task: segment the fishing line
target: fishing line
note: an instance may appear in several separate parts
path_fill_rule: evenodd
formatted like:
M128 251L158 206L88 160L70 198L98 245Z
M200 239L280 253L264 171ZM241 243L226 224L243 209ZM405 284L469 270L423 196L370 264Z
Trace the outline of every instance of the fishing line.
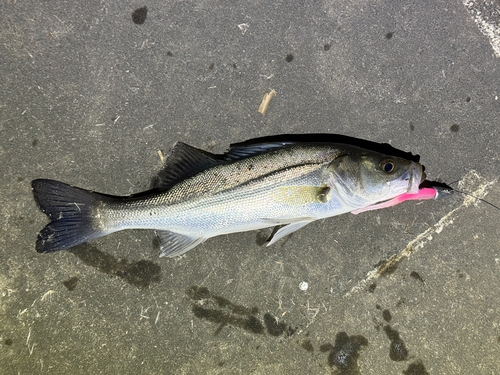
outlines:
M473 198L483 202L499 210L500 210L500 207L497 206L491 203L484 199L480 198L477 197L469 193L461 191L455 189L450 187L451 190L458 193L468 196L472 197Z

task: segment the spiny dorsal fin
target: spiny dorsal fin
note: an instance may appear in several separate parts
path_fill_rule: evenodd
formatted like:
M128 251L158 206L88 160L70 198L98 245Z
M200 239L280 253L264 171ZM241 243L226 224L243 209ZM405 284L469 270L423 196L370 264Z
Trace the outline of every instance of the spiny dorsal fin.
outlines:
M215 155L188 145L181 142L177 142L170 155L153 182L152 188L162 190L168 190L174 185L204 170L225 162L237 160L248 157L266 153L285 146L296 142L272 142L252 144L248 144L245 142L231 145L229 151L222 155Z
M223 155L225 160L236 160L247 157L266 153L283 147L289 145L296 143L294 142L275 142L257 143L253 144L251 143L243 142L241 143L231 144L228 152Z
M188 178L201 171L221 163L221 161L217 159L217 156L199 149L193 147L181 142L177 142L174 147L170 155L158 174L152 185L152 188L167 190L179 182Z

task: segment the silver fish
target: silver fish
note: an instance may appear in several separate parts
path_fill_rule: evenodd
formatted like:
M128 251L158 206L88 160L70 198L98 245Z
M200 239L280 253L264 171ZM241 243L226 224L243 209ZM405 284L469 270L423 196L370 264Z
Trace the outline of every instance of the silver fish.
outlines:
M126 197L111 196L88 191L52 180L40 179L32 181L34 197L40 208L52 220L38 235L36 247L38 252L52 252L62 250L111 233L126 229L155 229L160 242L161 256L173 257L183 254L211 237L231 233L283 225L273 236L268 245L316 220L366 208L406 193L413 194L419 192L419 185L425 178L422 165L402 158L386 155L345 144L327 143L274 142L248 145L234 145L224 155L215 155L178 142L160 173L155 187L150 191Z

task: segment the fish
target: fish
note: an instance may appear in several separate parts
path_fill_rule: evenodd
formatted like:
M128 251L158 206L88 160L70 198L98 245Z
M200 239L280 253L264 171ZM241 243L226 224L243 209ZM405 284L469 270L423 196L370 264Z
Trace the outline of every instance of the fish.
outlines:
M180 256L210 238L220 235L281 226L268 241L268 246L314 221L351 212L357 213L396 204L419 192L419 186L425 179L424 167L417 162L347 144L331 142L313 142L279 141L273 142L232 144L225 154L213 154L178 141L160 171L151 190L127 196L114 196L87 190L49 179L34 179L31 184L35 202L51 221L37 235L36 252L50 253L66 249L112 233L127 229L154 229L160 243L160 256L169 257Z

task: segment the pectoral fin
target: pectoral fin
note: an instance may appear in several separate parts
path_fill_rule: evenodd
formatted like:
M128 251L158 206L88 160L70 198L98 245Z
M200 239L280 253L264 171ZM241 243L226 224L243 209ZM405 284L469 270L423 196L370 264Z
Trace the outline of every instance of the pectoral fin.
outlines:
M330 188L326 186L282 186L284 187L277 188L274 192L274 199L279 202L286 204L297 205L309 204L314 203L326 203L329 199L328 195Z
M297 230L314 221L314 219L311 219L307 220L291 223L281 228L276 232L272 238L267 244L266 246L270 246L276 242L280 239L292 233Z
M203 237L195 237L172 232L163 230L157 230L155 232L160 243L160 248L161 252L160 257L172 257L179 256L183 254L191 249L204 242L207 239Z

